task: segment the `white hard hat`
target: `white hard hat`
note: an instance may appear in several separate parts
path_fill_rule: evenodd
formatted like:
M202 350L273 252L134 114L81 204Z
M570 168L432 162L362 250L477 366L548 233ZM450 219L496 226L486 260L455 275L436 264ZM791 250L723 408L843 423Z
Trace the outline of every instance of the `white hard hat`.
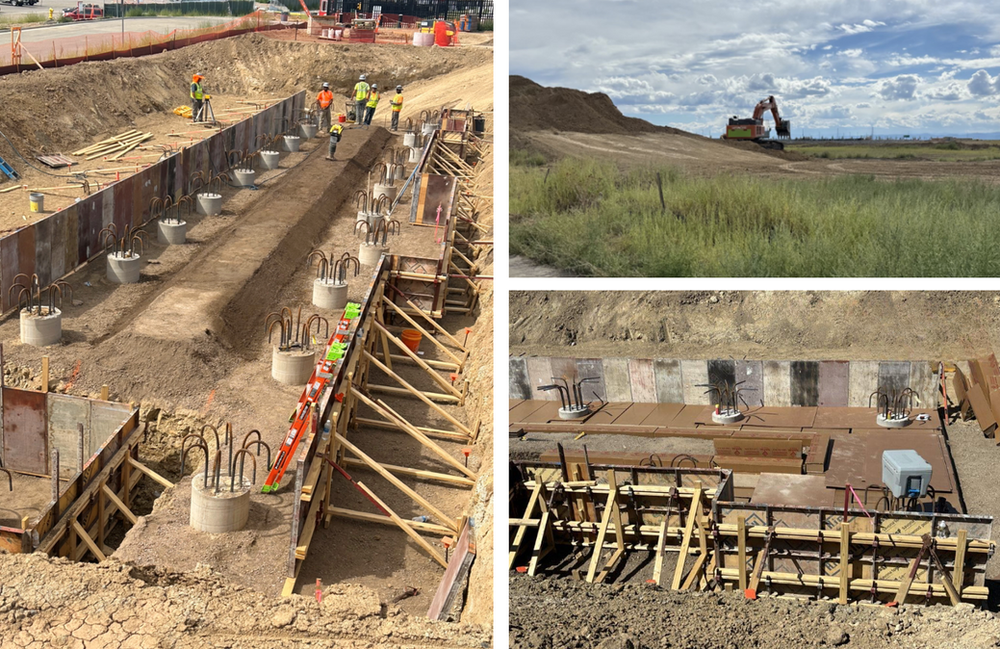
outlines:
M323 88L329 88L329 83L325 82L322 85Z
M364 81L366 80L366 76L365 74L361 74L360 77L360 81Z
M377 89L378 87L376 83L374 83L370 85L373 89Z

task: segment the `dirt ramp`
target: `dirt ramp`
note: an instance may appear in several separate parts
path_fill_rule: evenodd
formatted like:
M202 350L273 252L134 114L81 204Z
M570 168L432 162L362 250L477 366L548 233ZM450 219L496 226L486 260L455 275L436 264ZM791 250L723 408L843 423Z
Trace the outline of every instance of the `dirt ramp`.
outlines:
M608 96L602 93L588 93L572 89L556 87L544 87L526 78L513 75L509 77L510 97L510 120L512 129L537 130L552 129L562 131L615 134L667 133L699 137L678 129L657 126L643 120L622 115Z

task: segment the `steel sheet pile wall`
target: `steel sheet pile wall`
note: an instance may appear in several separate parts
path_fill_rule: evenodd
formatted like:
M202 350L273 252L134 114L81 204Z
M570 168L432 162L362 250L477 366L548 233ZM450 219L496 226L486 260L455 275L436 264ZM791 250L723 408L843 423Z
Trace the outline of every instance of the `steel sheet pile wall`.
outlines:
M775 361L719 359L715 360L642 359L628 358L578 358L521 356L509 358L509 398L514 399L558 400L558 392L537 392L537 386L551 383L553 377L598 377L598 381L583 385L585 399L593 400L599 397L612 402L710 404L710 396L701 385L722 380L743 383L744 397L749 405L757 407L763 399L764 405L775 407L798 406L867 407L870 394L880 386L888 390L911 387L930 408L939 385L930 361Z
M217 173L229 170L226 152L232 150L257 151L260 147L261 135L272 136L289 128L305 104L305 92L302 91L169 157L131 176L122 179L66 208L0 239L0 307L5 314L16 306L7 296L17 274L37 274L43 286L61 278L78 267L102 254L98 235L102 229L112 223L120 230L143 225L150 220L150 201L155 197L178 196L189 193L191 176L197 172Z

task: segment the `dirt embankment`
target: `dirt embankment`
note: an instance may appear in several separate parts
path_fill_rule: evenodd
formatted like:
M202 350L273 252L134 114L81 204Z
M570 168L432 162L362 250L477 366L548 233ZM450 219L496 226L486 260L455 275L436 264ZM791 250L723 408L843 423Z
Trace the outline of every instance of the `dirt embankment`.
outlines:
M675 128L656 126L643 120L622 115L608 96L602 93L589 93L572 89L556 87L544 87L526 78L512 75L509 79L511 131L524 130L542 130L549 129L584 133L634 135L644 133L665 133L700 137Z
M0 113L0 130L20 148L23 155L71 151L89 144L104 136L132 128L135 120L152 113L169 113L178 105L189 104L188 89L192 72L198 71L206 75L205 88L209 94L239 95L248 100L287 96L304 88L316 93L323 81L330 82L340 107L360 73L389 86L421 81L463 68L492 63L492 51L485 48L417 48L388 45L353 46L346 44L323 44L280 41L257 34L192 45L194 46L147 57L88 63L63 68L26 72L0 78L0 88L5 96L18 98L14 105ZM4 141L0 148L7 161L17 160Z
M510 646L522 649L652 649L657 648L697 649L843 646L852 649L975 649L995 646L1000 632L1000 620L991 613L976 610L971 604L961 604L955 608L940 606L925 608L909 606L902 609L839 606L832 602L812 603L765 597L755 601L746 600L741 593L679 593L644 584L630 585L587 584L568 579L534 579L514 574L510 580Z
M375 592L352 584L325 585L322 601L295 596L284 601L234 584L201 567L189 575L121 564L113 559L100 565L75 564L41 555L0 555L0 572L5 578L0 594L0 647L178 647L355 647L363 649L388 646L429 647L488 647L489 627L437 623L405 615L395 605L381 605Z
M965 360L1000 348L1000 294L984 292L812 292L570 292L511 292L509 340L511 354L586 356L624 356L648 358L717 358L730 356L757 359L804 359Z

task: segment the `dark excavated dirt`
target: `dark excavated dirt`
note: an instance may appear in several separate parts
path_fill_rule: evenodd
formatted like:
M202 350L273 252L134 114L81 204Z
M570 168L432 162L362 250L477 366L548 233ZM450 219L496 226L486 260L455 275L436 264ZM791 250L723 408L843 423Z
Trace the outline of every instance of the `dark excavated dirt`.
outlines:
M588 584L564 578L532 578L514 573L510 578L510 647L522 649L717 649L828 647L843 646L850 649L917 648L965 649L995 647L1000 633L1000 618L964 603L955 609L939 606L927 608L843 607L827 602L815 603L765 596L753 602L733 593L677 593L646 584Z

